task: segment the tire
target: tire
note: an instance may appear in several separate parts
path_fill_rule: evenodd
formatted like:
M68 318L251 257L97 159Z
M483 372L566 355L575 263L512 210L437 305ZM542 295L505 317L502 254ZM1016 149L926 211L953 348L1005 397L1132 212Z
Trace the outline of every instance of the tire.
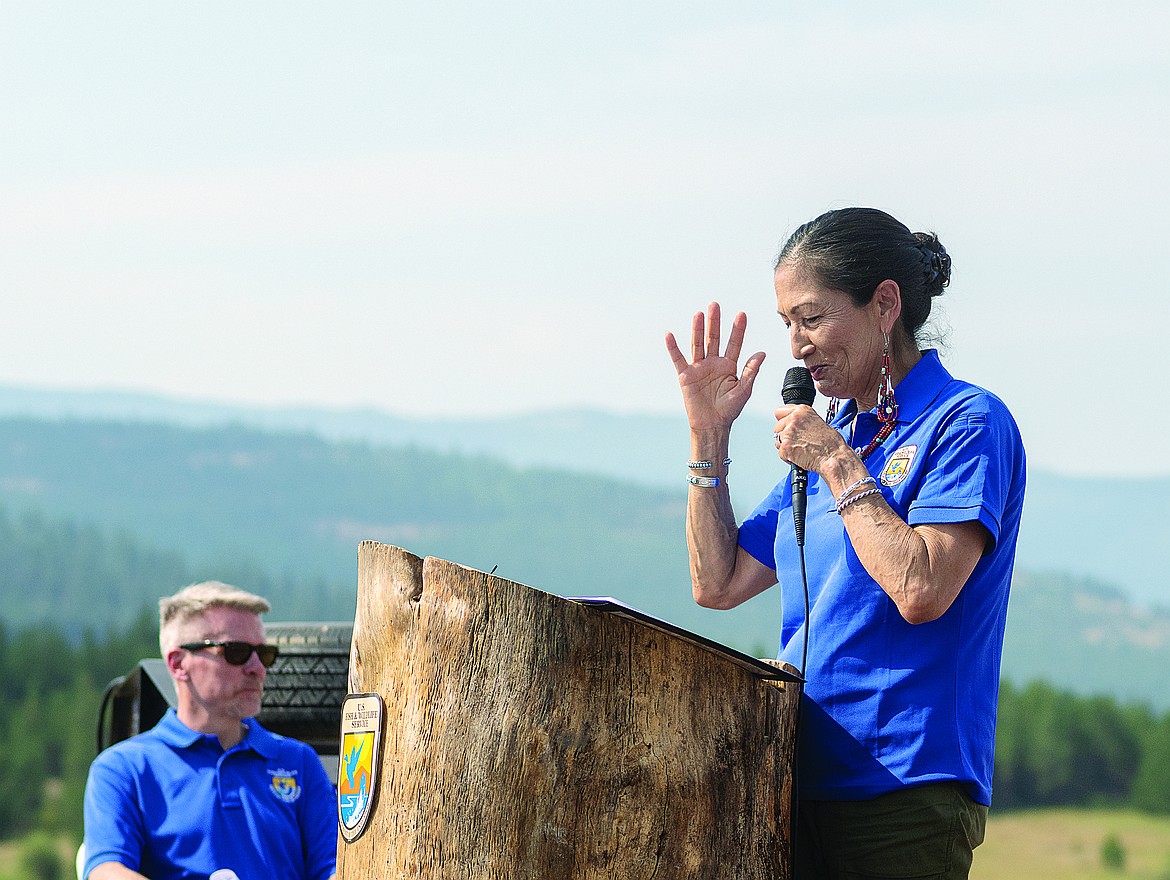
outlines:
M267 641L280 647L279 655L267 674L262 708L257 718L270 731L308 743L321 754L338 754L341 708L348 689L348 670L353 624L339 622L299 623L270 623L266 625Z

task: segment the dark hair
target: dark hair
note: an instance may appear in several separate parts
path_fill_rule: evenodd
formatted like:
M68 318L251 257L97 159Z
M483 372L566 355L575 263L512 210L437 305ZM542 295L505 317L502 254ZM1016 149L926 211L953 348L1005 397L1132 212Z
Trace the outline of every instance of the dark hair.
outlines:
M774 268L787 264L814 275L825 288L846 292L857 307L867 306L880 282L889 279L898 283L902 301L901 322L912 340L930 316L932 298L941 294L950 281L951 259L934 233L914 232L890 215L877 209L853 207L830 211L801 226L790 236L781 249Z

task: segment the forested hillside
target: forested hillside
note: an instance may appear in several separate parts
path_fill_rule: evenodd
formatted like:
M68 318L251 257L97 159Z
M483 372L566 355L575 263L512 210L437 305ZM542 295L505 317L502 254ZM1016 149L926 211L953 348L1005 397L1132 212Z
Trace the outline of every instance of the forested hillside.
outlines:
M681 484L680 466L688 454L686 418L680 408L671 414L619 413L580 409L542 411L487 418L416 419L373 410L342 410L284 407L260 408L211 402L181 401L139 393L115 394L0 388L0 420L20 414L49 422L64 419L181 425L196 429L235 424L279 432L307 432L332 440L394 448L417 448L504 463L520 469L536 467L566 473L591 474L661 489L677 489ZM1142 603L1170 606L1170 592L1156 548L1170 544L1170 518L1162 515L1163 500L1170 489L1170 476L1129 478L1096 469L1086 476L1061 475L1037 469L1030 459L1027 499L1018 552L1019 565L1029 571L1054 571L1113 584ZM736 425L730 446L734 464L729 484L734 506L742 517L787 470L775 457L770 416L745 412Z
M1166 671L1170 666L1170 609L1134 605L1119 589L1093 580L1065 575L1016 570L1013 580L1004 645L1003 674L1018 684L1040 678L1081 694L1111 695L1125 701L1148 703L1161 710L1170 709L1170 688Z
M770 591L730 613L702 610L691 601L683 528L685 493L553 469L525 469L486 457L326 440L306 433L274 433L236 426L198 429L133 423L0 419L0 601L10 627L51 620L73 635L85 627L125 626L161 595L192 581L216 577L270 596L278 619L351 619L356 590L356 544L367 537L441 557L563 595L609 595L742 650L766 657L776 652L776 591ZM1004 675L1022 685L1039 677L1081 694L1107 694L1170 709L1163 671L1170 663L1170 611L1135 606L1111 584L1054 573L1019 570L1015 576L1006 641Z
M196 580L216 579L241 584L272 599L286 619L347 619L352 617L353 586L336 578L331 582L323 576L274 575L254 560L231 558L217 564L190 564L178 550L158 550L137 540L122 528L108 533L91 524L81 525L71 520L53 520L32 509L14 516L0 506L0 622L14 628L47 623L74 640L87 629L98 633L125 627L144 612L154 615L158 598Z
M144 653L157 654L157 618L148 610L129 625L100 635L89 631L78 639L67 638L61 629L48 623L17 630L0 623L0 840L8 840L34 830L68 835L75 847L82 837L81 804L88 767L96 752L96 723L101 694L112 677L125 674Z
M274 434L238 426L197 430L169 426L0 419L0 502L17 521L28 511L131 533L147 546L177 549L193 572L254 564L271 577L345 585L346 594L308 597L280 613L338 618L352 615L358 541L373 539L402 546L419 555L434 555L560 594L611 594L662 615L674 608L676 595L690 596L682 526L684 495L612 480L544 469L524 470L492 459L353 443L331 443L310 434ZM89 604L85 619L120 620L127 608ZM691 615L685 625L700 625L699 615Z

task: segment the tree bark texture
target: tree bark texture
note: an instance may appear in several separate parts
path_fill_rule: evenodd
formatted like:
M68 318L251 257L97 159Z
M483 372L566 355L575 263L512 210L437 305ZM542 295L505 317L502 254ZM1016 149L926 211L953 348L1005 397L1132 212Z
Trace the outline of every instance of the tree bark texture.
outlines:
M385 703L383 741L375 799L366 829L352 844L339 840L340 880L591 878L790 878L791 785L799 686L760 678L726 658L631 620L455 564L368 541L359 547L359 593L349 671L349 691L379 693Z

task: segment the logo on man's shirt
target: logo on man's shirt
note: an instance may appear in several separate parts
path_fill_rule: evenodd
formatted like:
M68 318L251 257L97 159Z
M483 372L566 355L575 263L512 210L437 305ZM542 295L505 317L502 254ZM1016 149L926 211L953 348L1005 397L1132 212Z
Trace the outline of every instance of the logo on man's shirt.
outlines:
M270 789L279 799L286 803L293 803L301 797L302 789L298 784L296 776L297 771L290 771L282 768L268 771L271 778Z

